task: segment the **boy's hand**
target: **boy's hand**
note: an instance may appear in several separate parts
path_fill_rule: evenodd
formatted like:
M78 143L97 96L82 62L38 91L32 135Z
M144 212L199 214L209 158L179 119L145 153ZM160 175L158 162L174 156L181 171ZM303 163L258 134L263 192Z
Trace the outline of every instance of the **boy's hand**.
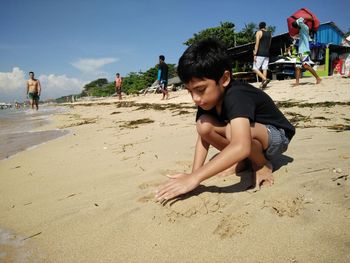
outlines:
M199 181L193 176L192 175L183 173L184 174L168 175L169 179L171 180L159 187L155 196L157 200L158 201L162 202L162 201L171 199L183 194L187 193L194 189L199 185Z

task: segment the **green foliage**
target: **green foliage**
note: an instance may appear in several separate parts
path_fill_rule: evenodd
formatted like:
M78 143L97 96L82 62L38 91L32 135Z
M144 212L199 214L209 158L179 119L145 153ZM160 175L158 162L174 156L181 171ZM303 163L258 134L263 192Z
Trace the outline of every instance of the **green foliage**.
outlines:
M150 86L154 83L157 78L158 68L158 64L145 72L132 72L123 78L122 91L128 94L136 93L142 89ZM115 82L108 83L108 79L102 78L104 79L98 79L89 83L85 85L82 92L79 96L92 96L101 97L110 96L115 93ZM169 78L176 76L176 71L175 64L168 64L169 70ZM60 101L65 101L65 97L61 98L60 97Z
M189 46L198 41L203 39L210 38L214 38L219 39L224 42L226 46L231 47L235 45L235 34L234 30L235 26L233 23L229 22L220 22L220 26L216 27L208 28L203 30L198 33L195 33L193 37L189 39L184 43L185 45Z
M136 93L142 89L143 89L150 86L154 83L157 78L158 69L158 65L157 65L144 72L138 72L140 73L133 72L129 73L126 77L123 78L123 82L122 89L125 93L129 94ZM168 64L168 69L169 67L168 74L169 78L176 76L176 71L175 64Z
M197 33L195 33L193 37L187 40L184 44L188 46L200 40L208 38L215 38L220 40L224 42L227 47L233 47L237 45L241 45L253 42L255 42L255 34L258 29L257 25L255 23L251 23L245 24L245 27L239 32L235 32L235 25L230 22L220 22L220 26L205 29ZM275 26L270 26L266 28L273 33L275 32Z
M99 96L97 97L109 96L115 92L114 84L112 83L108 83L108 81L106 78L102 78L91 82L85 85L81 94L81 96Z

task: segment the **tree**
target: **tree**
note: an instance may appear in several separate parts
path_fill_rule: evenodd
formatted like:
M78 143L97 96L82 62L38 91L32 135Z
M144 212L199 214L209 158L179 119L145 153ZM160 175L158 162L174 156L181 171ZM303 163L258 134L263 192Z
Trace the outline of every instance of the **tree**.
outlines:
M204 29L198 33L195 33L193 37L187 40L184 44L188 46L193 44L193 43L206 38L215 38L220 40L224 42L227 47L233 47L237 45L241 45L253 42L255 42L255 34L258 29L257 25L255 23L251 23L245 24L244 28L239 32L235 33L235 27L234 23L230 22L220 22L220 26L211 28ZM275 26L268 26L267 30L272 32L272 35L275 31Z
M210 38L215 38L220 40L224 42L226 46L231 47L231 46L235 46L235 31L234 33L235 25L231 22L220 22L220 26L216 27L208 28L203 30L198 33L195 33L193 37L187 40L184 44L188 46L192 45L194 43L203 39Z

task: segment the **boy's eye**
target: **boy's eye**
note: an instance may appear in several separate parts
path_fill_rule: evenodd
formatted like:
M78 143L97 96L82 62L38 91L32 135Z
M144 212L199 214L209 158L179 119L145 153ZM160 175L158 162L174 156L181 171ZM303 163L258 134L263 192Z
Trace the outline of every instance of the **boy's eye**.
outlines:
M198 87L197 92L202 93L205 91L205 87L201 88L199 88Z

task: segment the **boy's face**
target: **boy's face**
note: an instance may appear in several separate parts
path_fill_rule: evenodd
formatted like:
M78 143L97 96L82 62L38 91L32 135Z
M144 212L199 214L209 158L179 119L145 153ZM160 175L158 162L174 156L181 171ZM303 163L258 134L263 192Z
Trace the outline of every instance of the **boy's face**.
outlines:
M186 85L187 90L189 91L195 104L205 110L209 110L213 108L218 105L221 100L224 93L225 87L229 84L230 80L230 75L225 72L223 76L217 84L215 80L205 78L203 79L196 78L192 78Z

